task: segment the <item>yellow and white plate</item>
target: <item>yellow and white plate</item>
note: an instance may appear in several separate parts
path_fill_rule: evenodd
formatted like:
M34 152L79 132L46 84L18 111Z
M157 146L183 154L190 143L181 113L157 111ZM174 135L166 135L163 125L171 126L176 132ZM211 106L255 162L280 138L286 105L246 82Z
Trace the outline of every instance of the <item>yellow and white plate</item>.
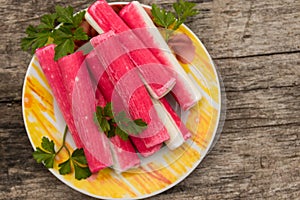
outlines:
M192 31L182 24L179 31L188 35L196 48L196 56L192 63L188 64L182 64L182 66L189 75L196 83L203 96L200 102L188 112L185 118L186 125L192 133L192 137L180 147L172 151L164 148L149 158L143 159L140 167L120 174L115 173L114 170L109 168L102 170L85 180L76 180L73 174L63 176L59 174L57 164L50 171L60 180L72 188L80 192L93 197L107 199L137 199L149 197L162 192L174 186L187 177L199 164L206 155L213 144L222 123L220 123L222 102L224 101L221 90L220 81L215 67L210 56L204 46ZM33 56L26 75L24 83L22 99L23 115L27 132L31 143L34 148L40 146L42 137L45 136L54 141L56 147L61 146L65 122L59 110L50 88L35 56ZM59 163L67 159L67 151L62 151L56 158ZM69 133L66 140L69 148L74 150L75 146Z

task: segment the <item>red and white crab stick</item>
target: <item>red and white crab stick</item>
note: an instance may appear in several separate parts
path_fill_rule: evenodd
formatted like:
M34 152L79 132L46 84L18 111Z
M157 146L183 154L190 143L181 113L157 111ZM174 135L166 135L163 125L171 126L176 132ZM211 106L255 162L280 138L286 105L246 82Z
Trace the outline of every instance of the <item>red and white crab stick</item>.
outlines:
M81 66L84 57L81 52L77 52L68 56L61 58L58 62L54 61L54 45L48 45L48 46L41 48L36 51L36 55L43 71L48 81L60 109L71 133L77 147L79 148L83 148L90 170L93 173L112 165L112 156L109 147L108 141L104 134L100 134L99 131L93 121L94 103L94 98L90 80L87 69ZM77 106L81 109L71 109Z
M150 93L153 98L158 99L162 97L168 93L174 86L176 81L171 72L161 66L160 68L161 64L151 52L150 50L145 47L143 43L131 30L124 22L107 3L105 0L98 0L89 7L85 15L86 19L93 28L100 34L112 30L113 32L124 36L119 37L121 43L126 50L136 67L138 67L140 72L142 76L141 78L145 84ZM158 66L156 67L152 67L144 68L140 66L149 65L150 64ZM159 73L157 73L158 69L159 67Z
M148 124L147 129L145 130L137 136L133 136L133 138L140 137L146 146L147 147L152 147L169 139L169 136L166 130L153 107L152 101L145 87L139 78L137 71L130 59L121 46L117 36L111 31L101 34L91 39L90 43L94 46L100 61L104 67L110 79L114 85L116 90L123 100L123 105L128 106L128 110L133 120L141 119ZM112 48L114 52L107 51Z
M183 110L187 110L196 104L200 100L202 96L200 92L195 86L179 63L176 58L172 53L166 42L146 11L144 9L139 2L133 1L128 4L119 12L119 16L124 20L129 27L133 29L136 35L138 35L139 39L143 41L146 47L150 47L152 52L158 59L163 65L169 68L176 73L176 84L172 90L172 92L177 101Z
M105 99L108 103L112 101L112 97L114 90L114 86L109 77L98 57L95 49L89 53L86 58L86 61L90 71L95 80L98 82L98 87L103 95ZM153 154L159 150L161 148L162 144L158 144L152 147L146 147L143 140L141 138L130 136L130 138L138 151L142 156L147 157ZM115 103L113 106L117 106Z

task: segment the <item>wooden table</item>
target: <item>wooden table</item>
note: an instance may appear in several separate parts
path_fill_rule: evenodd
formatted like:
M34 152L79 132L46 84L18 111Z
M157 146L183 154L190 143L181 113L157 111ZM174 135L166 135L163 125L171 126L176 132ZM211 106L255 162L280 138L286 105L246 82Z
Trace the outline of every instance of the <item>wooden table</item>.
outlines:
M217 144L211 152L189 177L171 189L155 197L154 199L298 199L300 195L300 63L300 1L296 0L214 0L196 0L200 14L186 23L198 36L207 48L219 69L225 85L227 97L227 117L223 131ZM32 149L25 131L22 117L21 98L22 86L27 67L31 58L30 54L20 49L20 38L25 37L24 30L30 24L37 24L41 15L53 10L56 4L73 6L78 10L86 7L93 1L65 0L48 1L38 0L26 1L0 0L1 27L0 48L1 53L0 66L0 109L1 113L0 124L0 199L89 199L88 197L73 190L58 180L44 167L33 160L32 155ZM169 7L174 0L166 0L156 2L165 7ZM155 2L146 0L142 3L149 4Z

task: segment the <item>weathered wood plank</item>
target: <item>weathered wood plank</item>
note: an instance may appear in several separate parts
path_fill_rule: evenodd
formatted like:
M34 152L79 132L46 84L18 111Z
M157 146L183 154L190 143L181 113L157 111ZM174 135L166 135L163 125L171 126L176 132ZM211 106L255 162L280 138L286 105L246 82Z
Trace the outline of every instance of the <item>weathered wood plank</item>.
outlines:
M230 92L234 92L249 90L264 89L284 87L299 87L300 83L300 53L295 53L291 54L275 55L260 57L254 57L235 59L231 59L221 60L215 59L216 66L219 67L220 73L221 73L226 87L226 91Z
M188 23L207 47L209 51L215 58L225 57L237 57L253 55L287 52L295 51L299 53L300 47L300 2L295 0L268 0L264 1L256 0L214 0L216 1L200 4L197 6L203 10L195 19Z

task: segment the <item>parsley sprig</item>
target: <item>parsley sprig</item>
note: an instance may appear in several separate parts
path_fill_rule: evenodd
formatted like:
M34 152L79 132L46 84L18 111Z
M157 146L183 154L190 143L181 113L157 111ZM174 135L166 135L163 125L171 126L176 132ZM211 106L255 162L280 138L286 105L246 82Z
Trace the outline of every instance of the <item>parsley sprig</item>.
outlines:
M34 26L30 25L26 30L27 37L23 38L21 41L21 46L24 51L31 49L32 55L36 49L44 46L49 43L53 43L56 44L55 51L55 61L62 57L69 54L74 52L75 48L75 41L80 40L89 40L88 36L80 25L84 17L85 11L81 11L75 15L73 8L69 6L65 8L56 5L55 12L56 13L43 15L38 26ZM59 24L61 25L57 28L55 27Z
M159 8L156 4L152 4L152 8L151 11L153 18L154 23L158 26L162 27L166 29L166 42L173 33L176 30L180 27L180 25L184 23L188 17L191 17L196 15L200 12L198 10L194 8L197 5L194 3L181 0L178 2L172 4L174 10L173 12L169 11L167 11L163 8Z
M97 106L94 119L95 119L96 124L98 124L101 129L108 138L115 137L113 136L118 135L121 139L126 140L128 140L128 135L132 134L136 135L144 131L147 127L147 123L140 119L133 120L129 119L124 111L119 112L119 113L114 115L112 109L112 105L111 103L107 103L104 107L98 106Z
M54 163L55 161L55 157L60 153L63 148L65 148L68 154L69 158L65 161L62 163L58 164L59 169L59 173L62 175L68 174L72 172L72 166L73 166L75 173L75 178L78 180L84 179L90 176L92 174L91 173L88 167L86 159L84 154L83 149L77 149L71 154L70 150L67 147L65 141L68 128L67 129L67 125L64 132L62 146L57 150L59 151L55 151L55 145L52 139L51 142L47 137L43 137L42 140L41 147L37 147L33 154L34 159L39 163L43 163L47 168L53 168Z
M39 163L41 163L43 162L46 167L49 168L53 168L55 156L56 156L56 153L54 149L54 142L49 140L48 138L44 137L42 139L41 147L43 148L37 147L35 152L33 152L33 156L35 160Z

